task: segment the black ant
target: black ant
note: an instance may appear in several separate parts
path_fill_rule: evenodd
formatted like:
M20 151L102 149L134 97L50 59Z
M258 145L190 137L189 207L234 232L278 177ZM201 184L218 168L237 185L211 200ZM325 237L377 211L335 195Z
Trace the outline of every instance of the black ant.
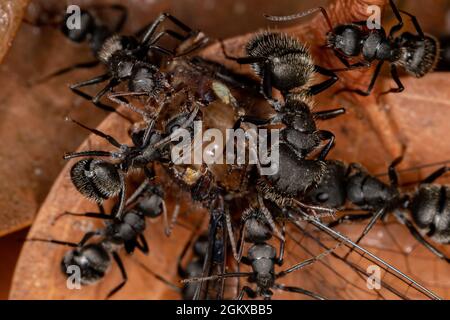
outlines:
M155 218L160 216L164 210L157 186L150 184L147 179L127 201L127 206L121 220L117 219L115 213L121 204L116 204L113 209L113 214L106 214L101 206L100 214L96 212L78 213L66 212L58 216L55 220L65 215L76 216L80 216L105 220L105 227L85 234L79 243L75 243L59 240L34 238L29 241L35 241L48 242L73 247L74 249L66 253L61 262L61 267L62 271L68 278L71 274L70 270L75 266L79 268L80 272L80 281L82 285L87 285L95 283L103 278L114 260L119 267L122 277L121 283L114 288L108 293L107 298L109 298L118 291L126 284L128 277L118 251L123 247L128 254L132 253L137 249L143 253L148 255L149 249L146 239L143 234L146 228L146 223L145 218ZM98 241L89 241L94 237L101 237Z
M57 21L48 22L39 20L35 22L30 22L26 19L23 21L39 27L52 26L58 27L66 38L75 43L87 42L96 60L88 62L75 64L75 65L59 70L39 80L41 82L53 77L58 76L76 69L83 68L91 68L97 66L100 62L99 57L99 53L106 40L115 34L121 32L127 19L128 13L127 8L118 4L111 5L96 5L88 7L91 10L80 9L80 28L69 28L68 22L71 18L73 14L66 13L62 19L56 19ZM119 16L114 25L110 27L106 25L96 17L94 12L97 10L109 10L118 12Z
M378 62L367 91L356 89L344 89L340 91L349 91L365 96L370 95L385 61L390 64L392 77L398 88L392 88L382 94L403 92L404 87L400 80L397 67L401 67L415 77L420 78L431 72L439 61L439 43L435 38L423 32L415 16L397 8L393 0L388 1L398 22L391 28L388 35L383 27L370 29L367 25L367 21L359 21L348 24L333 27L325 9L320 7L289 16L265 16L272 21L285 21L297 19L311 14L320 10L324 17L329 27L326 46L332 49L346 68L333 71L344 71L370 67L374 61ZM397 37L395 36L403 27L402 13L410 17L416 30L417 34L406 32ZM350 65L349 59L362 56L362 60Z
M327 169L317 187L309 192L307 198L312 203L332 208L342 209L347 200L362 210L371 212L364 214L356 214L346 215L330 224L334 226L345 221L354 221L371 219L356 242L357 245L371 229L379 219L383 218L391 211L399 221L406 226L411 234L430 251L440 258L450 262L450 258L436 248L423 237L422 232L438 243L446 244L450 242L450 190L448 186L433 184L435 180L448 172L448 167L442 167L421 181L417 190L413 193L402 193L399 189L396 168L404 157L399 157L393 161L388 170L390 185L385 184L378 178L370 174L358 164L351 164L347 167L343 162L331 160L326 162ZM409 211L412 221L405 215L404 211Z
M158 67L147 61L148 52L155 51L173 57L177 55L177 52L161 47L157 43L164 35L168 35L182 42L199 34L168 13L162 13L144 32L141 41L133 36L124 36L114 35L106 40L98 54L100 61L107 66L108 72L89 80L77 83L70 86L71 90L84 98L91 99L94 104L98 105L102 96L124 81L128 81L128 89L133 92L137 92L149 95L154 95L154 90L158 91L168 86L167 81L162 73L160 72ZM155 34L158 27L167 18L189 35L185 36L171 30L165 30ZM110 80L108 84L93 97L94 98L79 90L79 88L92 85ZM184 54L199 47L193 43L193 47L185 50ZM200 42L205 42L203 38Z
M297 293L309 296L315 299L324 300L325 298L317 294L301 288L287 286L276 283L276 280L302 268L312 264L327 255L331 250L320 255L297 264L281 272L275 273L275 265L282 265L284 253L284 240L280 245L280 254L277 258L277 250L267 242L272 236L269 224L265 218L265 214L258 209L252 208L246 210L242 217L242 233L241 248L244 241L251 243L252 245L248 250L247 256L240 258L241 262L252 267L252 272L238 272L218 274L212 276L200 278L195 277L181 281L186 283L227 278L242 277L247 277L250 283L256 283L256 291L248 286L244 286L236 298L238 300L243 300L244 294L253 299L260 296L266 299L271 299L273 293L270 289L274 289Z
M71 179L74 185L81 194L87 198L102 204L104 200L116 195L120 194L120 202L116 217L120 218L123 212L126 194L125 174L131 169L143 169L149 178L153 178L151 172L149 175L148 165L155 161L161 161L165 162L170 161L168 153L165 148L171 141L173 137L178 132L167 132L163 134L154 129L155 120L150 122L142 134L138 133L134 133L134 140L140 144L130 146L120 143L113 137L97 130L87 127L72 119L76 124L102 138L119 150L113 152L107 151L94 150L70 153L64 155L65 160L82 157L84 158L73 165L71 171ZM187 119L183 116L184 122L178 127L185 128L191 125L197 114L198 106L192 112ZM92 157L108 157L112 161L100 160Z

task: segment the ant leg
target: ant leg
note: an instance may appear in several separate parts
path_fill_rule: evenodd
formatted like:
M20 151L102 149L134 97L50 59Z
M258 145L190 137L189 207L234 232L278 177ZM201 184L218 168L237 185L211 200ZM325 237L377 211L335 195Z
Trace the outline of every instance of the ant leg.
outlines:
M219 221L223 216L222 212L218 214L211 212L208 230L208 248L205 255L203 263L202 273L202 277L209 275L212 262L215 244L216 237ZM200 284L197 286L196 291L194 296L194 300L198 300L202 294L204 285L204 281L200 279Z
M228 238L230 239L230 243L232 248L233 255L236 261L238 261L240 260L240 256L238 254L236 245L236 241L234 236L232 224L231 220L231 216L229 212L228 207L225 211L225 220L228 233Z
M393 0L390 0L389 2L393 12L395 16L398 21L398 24L394 25L391 29L389 33L389 39L392 40L394 36L394 34L401 30L403 27L403 20L400 13Z
M372 213L369 213L365 214L356 214L346 215L328 224L328 227L333 228L345 222L352 221L363 221L373 217L373 214Z
M332 148L334 144L335 140L335 137L333 133L329 131L324 130L320 130L319 132L318 130L318 135L321 140L328 140L328 142L321 151L319 155L318 160L324 161L326 157Z
M119 219L117 220L122 220L125 206L126 199L126 188L125 179L123 173L119 170L118 172L120 180L120 186L121 192L120 190L119 206L115 215L115 218Z
M386 210L387 209L383 207L377 211L375 215L373 215L367 226L365 228L362 233L354 243L358 245L363 238L368 234L378 220L385 214ZM353 252L354 248L353 246L345 256L344 259L345 259Z
M106 74L99 76L92 79L74 84L69 87L74 93L83 98L94 103L94 105L98 108L108 112L115 112L123 118L132 123L132 120L127 117L119 112L114 108L110 106L103 104L99 100L106 92L111 90L115 86L111 82L102 90L94 97L80 90L79 88L96 84L103 82L111 78L108 74Z
M353 64L350 64L347 57L343 55L343 54L336 50L334 50L336 57L344 64L345 68L337 69L332 69L333 72L343 72L348 71L365 68L369 68L371 65L371 63L367 61L360 61Z
M99 235L101 231L94 231L90 232L87 232L80 241L81 242L76 243L51 239L34 238L26 240L29 241L46 242L56 244L68 246L73 247L81 247L90 239L94 236Z
M405 11L401 10L398 10L402 13L410 17L413 24L418 34L421 38L422 40L425 39L425 35L416 17L409 13Z
M79 213L65 212L60 214L54 218L52 224L55 224L61 217L66 216L76 216L81 217L94 218L106 220L113 220L114 218L110 215L102 213L93 212Z
M247 286L244 286L241 290L239 294L235 299L236 300L243 300L244 294L248 294L247 295L250 299L254 299L257 298L257 294L254 290Z
M313 298L317 300L327 300L327 299L320 295L316 293L300 288L296 287L286 286L279 284L275 284L274 287L276 289L282 290L283 291L297 293L305 295Z
M396 65L392 64L391 67L391 74L392 78L395 82L397 84L397 88L391 88L390 90L383 92L378 95L378 98L383 95L385 95L391 93L398 93L403 92L405 88L404 87L400 79Z
M397 158L389 165L388 172L389 177L391 186L396 187L398 186L398 175L396 169L396 168L403 160L403 155Z
M260 208L272 230L277 237L282 241L286 240L285 239L284 236L279 230L274 221L270 212L265 205L262 196L258 194L258 200Z
M239 64L246 64L261 63L266 61L268 59L264 57L251 57L253 56L238 57L230 56L226 51L225 44L220 39L220 43L222 51L222 52L226 59L234 61Z
M140 244L137 239L136 241L136 245L139 250L143 253L147 255L149 252L149 247L147 241L143 235L139 233L138 238L141 242Z
M296 14L285 16L275 16L264 14L265 18L271 21L279 22L286 21L295 20L304 17L308 16L320 10L326 21L329 28L329 32L332 32L333 30L332 24L327 12L323 7L316 7Z
M285 240L281 240L283 241L280 241L280 247L279 251L280 253L278 258L276 261L276 263L280 266L282 265L284 260L285 244ZM283 224L281 234L282 232L283 237L285 237L286 227L285 221L283 219Z
M435 247L425 239L422 235L406 217L402 214L397 212L395 215L398 220L407 227L409 231L414 238L431 252L435 255L441 259L445 260L446 262L450 263L450 258L448 257L441 251Z
M433 183L439 178L445 174L449 171L449 168L446 166L437 170L421 181L420 180L420 185Z
M106 140L112 145L118 148L120 148L124 146L118 142L115 138L100 131L86 126L79 122L73 119L70 119L70 121L71 121L77 125L89 131L95 135L100 137Z
M385 61L381 60L377 65L374 73L368 88L365 92L359 89L348 89L346 88L338 90L336 93L337 94L344 92L352 92L362 96L369 96L371 92L372 91L377 79L378 78L382 67Z
M145 33L141 42L145 46L150 40L154 34L157 28L166 18L170 20L177 26L181 29L188 33L192 33L193 31L192 29L183 23L173 16L167 13L163 13L159 15L159 16L148 28Z
M322 92L330 87L335 83L338 81L339 77L331 70L316 65L315 68L315 72L325 76L331 77L330 78L321 83L314 85L313 86L309 88L309 92L313 95L316 95Z
M40 84L49 80L54 77L59 76L77 69L87 69L95 67L101 62L97 60L95 61L94 61L79 63L61 69L47 75L33 82L31 82L31 85L35 85Z
M112 253L114 259L120 270L122 277L122 282L109 292L109 293L106 298L107 299L108 299L113 295L119 291L126 283L128 279L127 274L126 272L122 261L118 254L115 252Z
M314 257L299 263L295 265L290 268L280 272L275 275L277 279L285 276L288 274L303 268L312 264L320 260L335 250L340 244L340 243L335 247L330 249Z
M336 109L328 110L323 111L313 112L313 116L315 119L322 120L327 120L335 118L346 113L346 109L344 108L340 108Z
M111 152L103 151L84 151L80 152L69 152L64 154L63 159L66 160L82 157L112 157L115 155Z
M147 187L149 184L149 180L147 177L144 181L134 192L127 200L126 205L128 205L135 201L143 192Z
M170 223L167 228L166 231L166 235L169 236L170 236L178 219L178 218L180 211L180 206L177 200L177 203L173 211Z

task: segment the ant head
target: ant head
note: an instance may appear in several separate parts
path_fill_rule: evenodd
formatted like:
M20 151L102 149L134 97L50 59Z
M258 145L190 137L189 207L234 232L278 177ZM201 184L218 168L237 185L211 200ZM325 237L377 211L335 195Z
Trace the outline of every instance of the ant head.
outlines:
M92 31L95 26L95 20L93 16L89 12L82 10L80 18L80 28L73 27L69 27L70 23L69 19L71 18L72 14L66 14L63 19L62 25L61 26L61 30L64 35L72 41L77 42L81 42L85 41L88 36L92 34Z
M83 159L74 164L71 170L70 174L72 182L79 192L86 197L100 203L104 200L116 195L121 191L121 179L118 170L114 164L101 160L90 158L86 159Z
M105 273L111 264L111 260L109 255L105 248L100 244L88 244L83 247L74 249L66 253L61 262L61 271L68 277L78 273L80 276L80 280L82 284L91 284L103 278Z
M339 25L332 30L334 31L327 33L327 42L326 46L337 50L347 56L358 56L361 52L361 48L360 44L362 37L361 31L358 27L351 25Z
M422 77L434 69L439 59L439 44L438 40L431 36L425 36L424 40L420 36L405 32L397 40L397 44L400 49L400 56L397 63L404 68L409 73L418 78Z

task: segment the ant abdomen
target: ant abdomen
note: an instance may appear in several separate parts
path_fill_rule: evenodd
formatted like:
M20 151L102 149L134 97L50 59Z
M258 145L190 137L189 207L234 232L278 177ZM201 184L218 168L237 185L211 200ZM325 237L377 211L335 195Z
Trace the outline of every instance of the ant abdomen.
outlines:
M247 53L249 57L265 57L269 63L258 62L251 65L260 77L265 77L267 72L270 72L271 85L275 88L283 92L289 91L295 88L305 86L312 78L314 73L315 67L312 57L306 47L298 40L284 33L270 32L259 33L249 41L246 48Z
M61 262L61 271L68 277L74 273L73 267L77 268L80 273L80 278L81 284L86 285L94 283L99 280L102 279L109 268L111 264L111 259L107 250L100 244L89 244L82 247L74 249L66 253Z
M119 173L114 164L105 161L89 158L87 159L83 159L74 164L70 173L71 179L74 185L79 192L86 197L100 203L104 200L117 195L121 190L121 181Z
M423 230L428 230L428 235L436 241L440 243L450 243L450 188L446 186L434 185L427 185L420 188L417 193L413 198L410 206L412 218L419 228Z
M440 49L438 40L430 35L425 35L423 39L420 37L405 31L396 41L400 48L400 55L399 60L395 62L401 66L410 74L418 78L420 78L432 71L436 66L439 60L440 54Z

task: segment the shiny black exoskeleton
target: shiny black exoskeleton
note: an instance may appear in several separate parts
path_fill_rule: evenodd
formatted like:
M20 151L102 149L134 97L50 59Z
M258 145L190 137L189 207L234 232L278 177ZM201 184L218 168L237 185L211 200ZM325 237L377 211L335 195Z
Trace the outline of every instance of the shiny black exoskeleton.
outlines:
M105 40L101 48L98 52L98 58L107 68L107 72L92 79L74 84L70 86L71 90L78 95L90 100L97 106L104 109L110 110L110 107L104 105L99 101L105 94L111 91L122 82L127 81L129 92L145 95L150 97L157 98L159 94L168 90L170 93L170 86L164 73L160 71L159 66L149 59L149 53L154 52L161 53L170 57L187 54L206 42L206 38L196 39L199 41L192 43L191 47L185 49L184 52L178 53L177 49L171 50L158 45L161 38L167 35L179 41L184 42L191 38L194 38L200 33L193 30L177 19L169 14L163 12L156 20L141 32L142 36L139 40L136 35L130 36L114 35ZM108 80L108 84L93 97L81 91L79 88L101 83ZM185 36L172 30L166 30L156 33L159 26L167 18L187 34Z
M369 86L366 91L345 89L341 91L350 91L365 96L370 95L384 63L389 63L391 68L391 75L397 86L383 93L402 92L404 87L400 80L397 67L401 67L410 74L418 78L422 77L433 70L439 59L439 43L435 38L423 32L416 18L410 14L397 8L393 0L390 0L390 5L398 22L387 34L383 27L368 28L368 21L361 21L333 27L326 11L320 7L290 16L279 17L273 16L266 16L271 21L285 21L300 18L320 10L328 23L329 29L327 36L327 47L331 48L346 68L338 71L343 71L366 67L370 67L373 62L378 61L377 65ZM402 28L404 23L401 13L410 17L418 34L404 32L399 36L395 36ZM361 61L351 64L348 60L361 56Z
M336 225L347 220L361 220L370 219L370 221L357 241L357 243L367 234L376 222L387 214L392 213L401 223L405 225L414 237L432 252L441 258L450 261L445 255L426 240L422 234L424 233L436 242L445 244L450 243L450 188L445 185L437 185L432 183L438 178L447 172L448 168L444 167L436 171L420 182L418 189L412 193L402 193L398 186L398 180L395 168L403 158L399 157L389 167L390 185L386 184L356 164L346 165L339 161L326 161L327 168L320 183L308 193L307 198L311 203L338 209L343 209L347 201L351 203L360 209L370 211L366 214L358 214L346 215L331 225ZM406 216L407 211L412 221Z
M72 120L73 122L96 135L106 140L119 150L114 152L94 150L71 153L67 153L64 157L66 160L80 157L84 158L73 165L70 173L72 182L78 191L84 196L99 203L106 199L120 194L121 200L121 204L117 212L118 218L122 215L126 192L125 175L130 169L143 169L150 179L152 175L147 166L155 161L170 162L170 154L166 147L171 141L171 135L173 134L169 128L164 134L153 129L154 123L149 123L142 133L133 133L133 139L140 144L130 146L120 143L113 137L97 130L85 126L76 121ZM187 119L182 116L184 122L178 126L184 128L191 125L197 113L195 110ZM94 157L107 157L111 159L110 161L91 158Z
M310 105L309 95L305 94L289 94L286 98L286 102L282 105L274 119L268 120L274 123L281 123L285 127L280 130L279 153L279 162L278 171L274 174L261 177L258 185L261 192L265 198L275 202L280 206L284 206L285 202L304 193L313 186L321 179L325 167L323 162L333 146L335 138L332 132L324 130L319 130L316 125L316 120L324 120L336 117L344 113L345 109L338 109L319 112L311 112ZM307 158L311 153L319 148L323 140L328 142L322 149L317 157Z
M200 281L237 277L247 277L249 283L256 283L256 291L248 286L244 286L236 298L241 301L246 293L249 298L263 297L265 299L271 299L273 293L271 289L275 289L307 295L315 299L323 300L324 298L317 294L301 288L287 286L277 283L276 280L290 273L300 269L315 262L324 256L325 254L320 255L297 264L286 270L276 273L275 270L275 265L282 265L285 245L283 240L280 245L280 254L277 258L277 252L274 246L267 243L272 237L272 231L269 222L265 219L266 216L260 208L249 208L242 214L241 249L243 248L244 242L251 244L246 256L242 257L242 249L239 254L241 262L251 266L253 272L240 272L219 274L204 278L200 278L192 277L183 281L187 283L194 283Z
M125 284L128 278L118 251L123 247L128 254L132 253L137 249L146 254L150 251L146 240L143 234L146 228L146 218L155 218L161 215L164 210L160 196L159 189L157 185L150 184L147 179L130 198L126 209L121 220L115 218L115 214L105 214L103 210L99 213L95 212L79 213L73 213L67 212L62 214L58 218L65 215L95 218L105 220L105 227L91 232L86 233L79 243L73 243L64 241L39 239L30 239L33 241L42 241L69 246L74 248L65 254L62 260L61 265L62 272L68 277L75 272L79 272L80 280L81 284L85 285L92 284L102 279L110 267L113 260L116 262L120 269L123 281L108 293L108 298L122 288ZM118 210L119 203L113 208L113 212ZM95 236L99 240L91 241Z

